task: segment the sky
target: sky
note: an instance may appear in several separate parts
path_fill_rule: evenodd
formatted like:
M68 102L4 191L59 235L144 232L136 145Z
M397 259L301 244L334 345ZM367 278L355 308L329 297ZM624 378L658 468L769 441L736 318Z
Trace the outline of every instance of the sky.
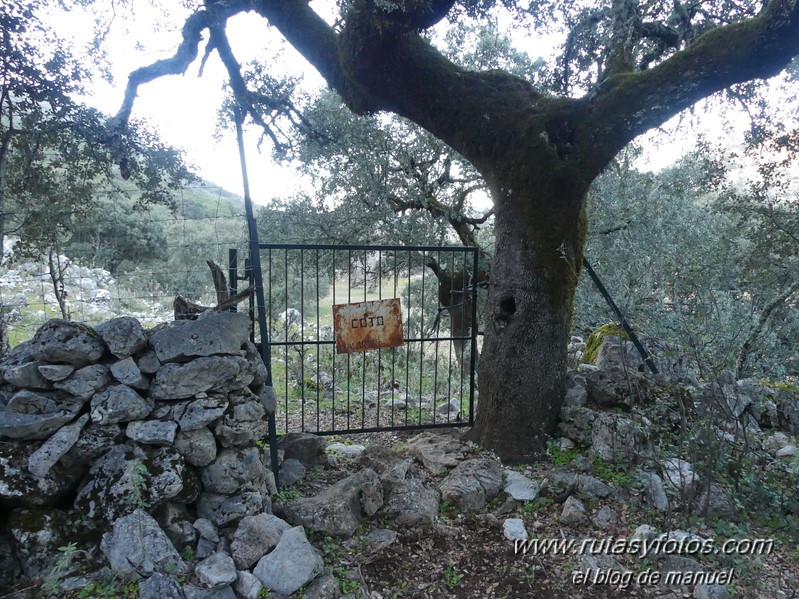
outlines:
M189 161L195 165L200 176L232 192L243 195L242 176L234 131L223 132L219 140L214 139L217 129L217 110L224 98L223 85L228 75L215 52L205 66L202 77L198 76L200 60L192 64L184 75L166 76L140 86L131 117L146 121L165 142L184 150ZM168 28L158 31L157 15L140 11L130 33L113 27L108 38L108 56L114 81L110 83L97 79L92 87L92 95L85 101L110 115L115 114L120 107L129 73L158 59L171 56L180 40L179 31ZM288 197L303 186L292 166L276 164L271 158L269 143L258 149L258 131L252 128L244 133L252 199L259 204L265 204L275 197ZM268 32L264 20L241 14L229 23L228 34L240 64L255 58L262 52ZM72 35L78 41L88 38L90 32L86 25L87 13L76 11L57 22L57 29L66 36ZM284 53L293 64L303 65L305 61L287 44ZM310 71L305 78L310 89L322 85L321 77ZM148 35L142 36L140 31L147 31Z
M224 132L220 140L215 140L217 124L217 107L221 104L226 71L215 52L208 60L202 77L198 77L199 60L192 64L185 75L163 77L140 87L132 117L147 121L166 142L183 149L202 177L235 193L244 193L235 137L232 132ZM129 31L114 22L107 45L114 81L111 85L98 80L89 102L110 115L116 113L121 103L128 75L132 70L171 55L180 40L181 16L165 17L139 5ZM741 122L730 131L724 132L724 120L721 116L697 112L688 113L643 137L644 153L637 166L643 170L659 170L692 149L697 135L702 134L729 144L740 143L743 139L744 122L740 115L728 117ZM252 127L245 135L251 194L254 202L264 204L276 197L289 197L308 183L302 181L291 166L277 164L271 159L269 142L265 142L260 152L257 146L258 132ZM244 14L231 19L228 25L228 35L240 64L264 55L264 48L276 39L260 17ZM320 88L324 81L289 44L283 44L282 61L303 72L306 89ZM53 22L61 34L71 35L79 42L89 35L85 13L76 11ZM675 129L681 119L684 126Z

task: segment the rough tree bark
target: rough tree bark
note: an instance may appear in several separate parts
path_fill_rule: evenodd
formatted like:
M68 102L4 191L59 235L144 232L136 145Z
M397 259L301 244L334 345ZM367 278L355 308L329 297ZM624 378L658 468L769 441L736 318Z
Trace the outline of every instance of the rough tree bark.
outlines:
M471 438L510 461L526 460L545 447L547 435L553 433L562 400L572 302L584 244L586 191L595 177L629 141L705 97L738 82L777 75L799 51L799 0L770 0L758 16L708 31L650 70L633 70L630 60L608 61L599 88L578 99L545 96L524 80L499 71L472 72L452 63L418 34L443 19L455 4L454 0L353 0L339 31L328 25L305 0L211 0L185 24L182 44L173 58L133 72L118 120L121 125L128 118L137 86L163 74L184 72L197 53L201 29L207 28L227 67L240 105L249 110L256 98L248 92L224 34L225 20L234 14L254 9L309 61L356 114L390 110L422 126L466 157L485 178L495 202L497 247L491 270L490 300L483 354L480 365L480 402Z

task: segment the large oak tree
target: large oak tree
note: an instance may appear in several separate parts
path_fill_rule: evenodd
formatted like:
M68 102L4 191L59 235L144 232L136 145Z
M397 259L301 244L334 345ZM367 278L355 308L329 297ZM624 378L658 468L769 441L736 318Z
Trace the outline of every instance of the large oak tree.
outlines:
M558 67L552 72L558 94L536 88L530 81L500 70L469 71L441 53L424 32L447 18L472 18L496 4L490 0L352 0L334 3L339 17L330 23L305 0L209 0L186 20L182 42L174 56L132 72L117 122L122 127L129 117L138 85L166 74L181 73L196 59L205 30L210 34L206 52L216 51L227 67L238 101L256 122L265 124L264 115L284 114L302 124L288 96L252 92L224 32L227 19L247 11L263 18L309 61L354 113L394 112L425 128L470 161L485 180L495 205L496 248L491 271L490 299L480 371L480 403L471 437L507 460L525 460L541 450L556 424L564 388L566 351L574 293L585 241L587 192L593 180L627 143L702 99L738 83L778 75L799 52L799 0L739 1L728 0L662 1L607 0L600 2L503 1L504 5L528 15L538 25L557 21L569 30Z

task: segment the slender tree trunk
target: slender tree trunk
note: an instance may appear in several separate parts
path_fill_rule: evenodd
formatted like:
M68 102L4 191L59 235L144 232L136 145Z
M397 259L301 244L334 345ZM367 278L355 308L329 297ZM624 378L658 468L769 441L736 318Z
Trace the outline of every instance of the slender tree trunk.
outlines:
M757 322L740 349L736 364L735 376L736 380L744 378L746 371L746 363L754 347L755 343L765 330L768 322L774 310L788 300L799 288L799 282L794 282L787 287L783 292L766 305L759 317Z
M559 202L546 202L551 209L542 213L509 204L497 210L495 227L496 249L492 265L488 307L485 322L485 337L479 371L480 393L475 425L467 436L482 446L494 450L505 463L526 462L545 449L548 436L555 432L564 393L568 343L574 295L584 239L584 210L582 196L576 199L558 198Z

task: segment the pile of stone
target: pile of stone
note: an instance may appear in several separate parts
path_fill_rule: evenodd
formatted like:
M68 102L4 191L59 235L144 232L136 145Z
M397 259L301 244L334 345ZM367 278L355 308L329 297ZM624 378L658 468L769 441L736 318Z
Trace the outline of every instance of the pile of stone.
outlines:
M306 540L304 532L271 515L270 496L276 492L268 458L256 443L267 435L267 415L274 410L274 394L265 386L267 370L249 335L249 320L244 314L209 312L196 321L179 321L147 331L132 317L115 318L95 327L54 319L42 326L32 340L17 346L0 366L0 579L0 588L21 575L33 581L68 580L71 574L104 566L120 576L140 581L141 597L257 597L262 585L288 596L322 572L322 560ZM249 543L246 551L228 541L249 535L270 542ZM190 584L179 585L175 575L183 575ZM192 572L186 562L200 560Z

